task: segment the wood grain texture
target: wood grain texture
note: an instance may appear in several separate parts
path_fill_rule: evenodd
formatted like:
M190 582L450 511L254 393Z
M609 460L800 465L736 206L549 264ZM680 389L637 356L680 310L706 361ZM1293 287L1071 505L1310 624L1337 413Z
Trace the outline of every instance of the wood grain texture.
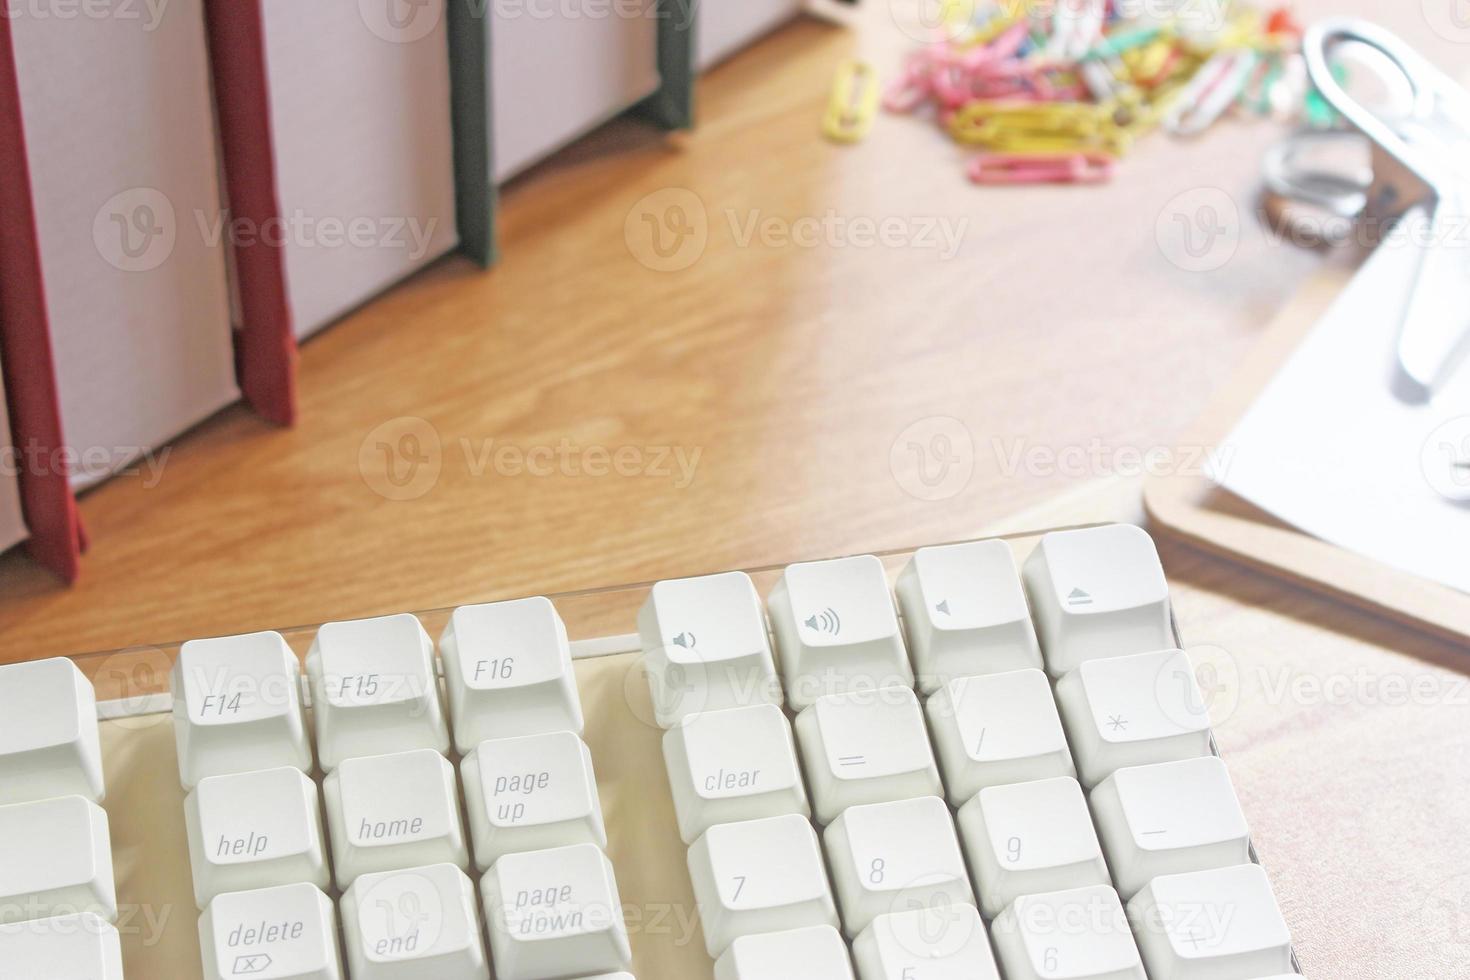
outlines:
M1133 464L1128 452L1176 445L1183 430L1321 258L1272 239L1254 214L1260 152L1282 133L1270 124L1229 122L1197 142L1148 141L1104 189L980 190L964 181L961 154L923 120L881 117L866 143L836 148L816 136L832 72L839 59L859 52L888 72L910 44L877 2L848 30L805 19L713 72L700 89L701 128L672 140L634 122L616 122L516 183L503 197L503 264L488 275L450 259L359 311L303 348L300 426L280 431L232 408L178 441L157 478L126 475L87 495L82 504L94 541L81 582L69 590L16 554L0 559L0 662L579 588L964 538L1009 513ZM1463 651L1177 544L1164 549L1188 637L1229 651L1244 676L1240 706L1219 733L1310 974L1325 977L1449 977L1470 961L1467 742ZM909 231L940 217L963 229L957 253L946 260L934 248L740 242L749 221L831 217L896 220ZM1160 246L1176 196L1203 188L1220 188L1240 213L1239 246L1220 269L1192 274L1171 263ZM699 459L687 487L674 475L531 475L495 465L495 449L554 452L564 438L581 447L632 448L647 465L667 446ZM676 187L695 194L709 234L700 259L680 272L656 272L635 259L638 201ZM957 419L970 442L953 450L973 471L957 492L936 501L916 496L908 427L936 416ZM1310 0L1300 13L1359 12L1389 24L1458 75L1469 51L1433 34L1416 4ZM415 500L388 499L379 442L405 447L403 416L426 420L419 446L439 471ZM1362 677L1369 691L1340 698L1278 692L1287 684ZM1426 677L1425 698L1381 697L1384 687Z

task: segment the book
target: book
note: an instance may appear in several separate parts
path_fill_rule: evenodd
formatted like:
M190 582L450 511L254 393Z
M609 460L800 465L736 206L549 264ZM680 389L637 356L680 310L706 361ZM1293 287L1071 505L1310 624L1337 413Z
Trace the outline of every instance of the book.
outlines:
M700 71L707 70L762 36L795 17L805 6L804 0L702 0L698 3L699 21L696 36L696 63Z
M677 18L681 3L667 8L652 0L586 7L531 2L492 5L490 28L493 105L493 139L496 180L503 182L596 127L660 91L659 48L661 21Z
M452 122L447 0L411 4L335 2L303 4L296 0L259 0L280 233L288 309L297 337L309 336L458 246Z
M132 17L108 7L109 16L49 17L23 7L9 19L59 410L74 488L85 488L116 472L239 397L235 378L215 129L204 30L203 0L173 0L168 5L131 7Z

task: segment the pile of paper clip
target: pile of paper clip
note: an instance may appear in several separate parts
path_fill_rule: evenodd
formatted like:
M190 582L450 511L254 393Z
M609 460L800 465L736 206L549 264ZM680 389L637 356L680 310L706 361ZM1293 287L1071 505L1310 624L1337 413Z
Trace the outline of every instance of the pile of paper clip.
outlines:
M1111 178L1116 161L1142 137L1157 128L1180 136L1201 133L1232 109L1289 120L1326 111L1311 99L1300 49L1301 29L1284 7L1267 12L1228 0L949 0L935 40L911 55L901 76L883 93L884 108L905 114L929 109L956 142L984 149L969 165L969 177L979 183L1101 182Z

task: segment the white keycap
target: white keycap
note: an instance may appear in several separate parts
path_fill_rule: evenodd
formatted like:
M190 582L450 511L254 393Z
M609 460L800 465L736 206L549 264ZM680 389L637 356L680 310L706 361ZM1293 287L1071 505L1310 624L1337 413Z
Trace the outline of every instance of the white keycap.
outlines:
M961 806L983 787L1076 774L1049 681L1038 668L1015 671L953 680L928 699L926 712L951 805Z
M320 764L328 772L348 758L386 754L412 748L425 748L444 753L449 747L449 734L439 698L432 644L419 621L410 614L325 624L319 629L307 659L313 699L313 714Z
M740 571L655 583L638 615L638 625L657 723L666 728L692 713L783 701L760 600L749 577Z
M344 977L337 940L337 921L332 902L315 885L301 883L253 891L221 894L213 899L198 922L205 980L237 980L241 977L259 977L276 980L340 980Z
M1220 980L1291 972L1291 937L1264 871L1255 864L1156 877L1127 906L1149 974L1155 980Z
M460 607L453 612L440 640L455 741L460 754L468 754L483 740L560 731L582 732L584 722L565 625L551 602L542 596L524 599Z
M1249 831L1224 762L1212 755L1183 761L1120 769L1099 784L1091 793L1092 807L1115 883L1122 895L1129 898L1156 876L1249 863Z
M587 843L568 847L508 855L500 859L482 879L481 888L489 922L491 946L498 980L540 980L627 969L632 956L612 865L600 849Z
M1211 754L1211 731L1208 711L1187 655L1178 649L1087 662L1057 683L1057 699L1072 745L1075 762L1083 783L1092 787L1118 768L1181 760Z
M688 845L712 825L788 814L811 815L798 764L790 725L779 707L767 703L687 716L664 734L663 749L682 840Z
M1109 882L1108 870L1082 791L1075 778L1057 777L1052 779L985 788L959 810L957 822L980 892L980 909L988 916L994 916L1021 895L1064 890Z
M70 659L53 659L0 666L0 805L76 794L98 803L105 797L95 699L92 685Z
M58 915L91 912L110 922L117 920L117 910L108 817L100 807L81 796L70 796L0 807L0 923L34 920Z
M1047 533L1024 564L1024 578L1049 671L1058 677L1087 660L1145 652L1175 646L1171 625L1167 584L1153 540L1141 529L1127 524Z
M882 563L873 555L789 565L767 599L780 656L780 664L788 702L799 711L823 695L891 686L913 687L913 677Z
M825 925L771 933L738 937L715 963L715 980L854 980L847 948L836 929Z
M323 783L337 885L343 890L362 874L442 863L468 869L469 855L461 821L453 766L437 752L422 749L382 756L347 759Z
M718 958L737 937L821 925L837 926L839 922L817 838L809 821L795 814L738 823L715 825L698 838L688 853L688 864L707 949L712 958Z
M954 678L1043 666L1040 649L1011 549L1004 541L992 540L918 549L902 573L895 588L905 623L914 669L920 690L929 695Z
M330 886L316 785L298 769L288 767L257 772L207 777L185 799L185 817L196 901L201 910L222 892L246 891L294 883L310 883L324 890Z
M910 688L893 688L824 696L800 713L794 724L806 766L817 820L828 824L849 807L862 804L943 794L943 789L917 697Z
M606 836L590 751L578 736L568 731L484 741L460 763L476 865L482 873L506 853L544 849L583 843L606 847Z
M488 961L471 881L460 869L448 864L361 875L341 898L341 911L349 970L352 980L489 980ZM500 980L511 980L503 972Z
M854 939L875 917L893 912L975 902L950 812L942 800L933 796L850 808L825 830L824 838L847 936Z
M187 791L205 777L291 766L309 773L313 767L313 754L301 703L299 662L279 632L263 632L244 635L185 642L171 674L174 727L181 782Z
M123 966L119 933L115 927L90 912L37 921L0 926L0 980L123 980Z
M1022 897L996 917L990 932L1007 980L1148 980L1119 898L1110 886L1100 885Z
M877 917L855 941L853 950L861 980L1001 980L983 923L974 906L963 904L891 913Z

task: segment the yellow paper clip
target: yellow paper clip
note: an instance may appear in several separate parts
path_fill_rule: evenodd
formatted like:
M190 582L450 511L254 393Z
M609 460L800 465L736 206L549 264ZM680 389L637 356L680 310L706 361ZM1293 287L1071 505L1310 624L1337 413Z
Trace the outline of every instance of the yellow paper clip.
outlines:
M950 123L951 134L959 142L986 146L991 149L1011 153L1061 153L1099 149L1116 154L1127 147L1109 129L1110 118L1108 107L1076 102L1039 103L1017 103L978 101L967 105L956 112Z
M877 112L880 95L876 72L864 62L848 61L839 66L835 78L830 102L823 123L823 132L830 139L838 142L855 143L864 138L870 130Z

